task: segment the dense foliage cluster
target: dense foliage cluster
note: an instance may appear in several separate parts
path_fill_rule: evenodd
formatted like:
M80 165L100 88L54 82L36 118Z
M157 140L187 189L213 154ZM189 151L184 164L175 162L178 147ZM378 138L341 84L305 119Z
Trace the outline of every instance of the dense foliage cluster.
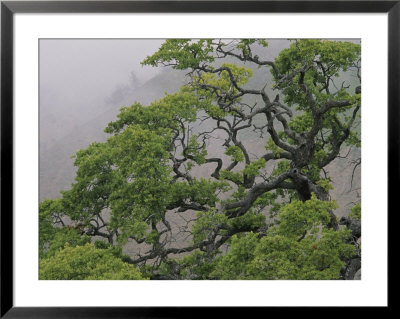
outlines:
M144 60L143 64L155 66L163 65L187 71L188 83L177 92L145 106L138 103L121 108L118 118L104 129L110 136L105 143L92 143L88 148L78 151L75 156L76 180L70 190L62 192L62 198L40 202L40 279L342 279L343 270L352 258L358 258L356 239L350 228L340 226L334 212L338 205L330 199L331 180L324 170L349 144L360 148L360 136L353 126L358 122L361 103L360 70L360 45L349 42L320 40L295 40L272 61L268 59L268 41L247 39L229 41L173 39L165 41L158 51ZM349 88L349 80L341 81L349 74L354 75L357 88ZM348 218L361 219L359 203ZM127 245L134 246L134 254L124 255L121 249Z

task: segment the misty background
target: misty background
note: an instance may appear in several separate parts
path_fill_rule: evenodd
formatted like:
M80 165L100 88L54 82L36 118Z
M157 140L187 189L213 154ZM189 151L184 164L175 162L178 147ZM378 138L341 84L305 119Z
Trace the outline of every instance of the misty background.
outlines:
M59 190L68 189L73 181L74 172L72 155L78 150L87 146L94 141L104 141L106 136L103 131L108 122L115 119L120 107L132 104L135 100L146 103L163 95L165 91L155 92L149 85L136 95L135 90L142 86L158 74L162 73L162 69L143 66L140 63L144 58L157 50L164 40L102 39L41 39L39 43L39 75L40 95L39 108L40 130L39 134L40 172L40 199L60 197Z
M71 129L70 125L73 121L77 127L96 116L118 104L129 91L139 86L161 71L156 68L142 67L139 62L157 49L162 40L66 40L45 40L40 40L40 124L41 133L40 138L41 148L47 148L57 140L69 133Z
M39 200L61 197L60 191L69 189L74 180L75 170L72 157L79 149L85 148L94 141L102 142L108 137L103 131L109 122L115 120L120 108L131 105L136 101L146 105L168 93L176 92L185 82L185 71L179 71L168 68L153 68L139 63L157 50L164 40L156 39L41 39L39 43L39 88L40 92L39 111L40 126L39 138L40 170ZM350 207L360 197L360 166L356 169L352 185L349 187L354 165L350 163L360 157L360 150L351 149L347 158L337 159L327 167L333 182L332 199L336 199L341 208L335 212L339 217L348 213ZM261 58L274 59L280 51L290 45L289 40L277 39L269 41L268 49L264 55L259 54ZM255 69L253 78L249 80L249 85L256 84L266 77L264 72ZM346 79L350 82L352 91L358 83L352 79ZM222 153L219 148L210 151ZM244 139L251 139L250 134ZM254 145L255 150L260 146Z

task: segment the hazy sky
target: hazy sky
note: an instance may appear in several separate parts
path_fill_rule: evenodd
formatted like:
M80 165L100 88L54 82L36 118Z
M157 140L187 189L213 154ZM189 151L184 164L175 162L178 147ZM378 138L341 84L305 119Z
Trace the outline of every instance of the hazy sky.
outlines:
M125 83L129 80L130 72L134 71L143 82L153 76L158 70L157 68L147 67L143 67L139 64L146 56L155 52L164 40L133 40L125 39L117 40L103 39L99 40L93 39L80 39L75 40L63 39L45 39L40 41L40 65L41 85L48 87L63 87L67 86L70 90L78 92L87 90L94 91L95 94L99 94L100 90L112 91L118 83Z
M89 110L103 110L106 106L105 100L119 87L129 84L132 70L142 84L161 70L160 68L144 67L140 63L146 56L156 52L163 40L105 39L42 39L40 43L40 85L41 111L69 113L84 109Z
M117 107L111 102L117 96L124 92L121 88L132 87L131 76L133 71L140 85L161 71L161 68L155 68L139 64L148 56L157 51L163 40L113 39L43 39L39 41L40 73L40 118L41 132L40 137L43 145L56 140L67 134L71 124L80 125L105 111L111 107ZM118 108L124 105L117 105Z

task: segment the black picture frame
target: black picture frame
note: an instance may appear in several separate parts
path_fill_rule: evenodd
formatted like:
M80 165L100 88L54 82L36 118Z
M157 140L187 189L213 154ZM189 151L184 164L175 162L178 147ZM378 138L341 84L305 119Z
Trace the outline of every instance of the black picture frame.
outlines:
M399 106L400 76L400 1L308 1L1 1L1 199L1 249L1 307L0 318L11 318L149 318L175 318L184 316L217 314L217 309L191 309L176 307L165 308L95 307L34 308L14 307L13 298L13 153L13 14L18 13L116 13L129 12L144 13L148 12L169 13L208 13L240 12L251 13L261 12L278 13L388 13L388 67L388 160L388 212L396 213L398 210L396 185L399 181L400 143ZM227 315L227 309L218 308L220 315ZM309 311L304 308L298 308L299 313ZM277 308L271 308L268 313L275 312ZM335 307L334 312L342 311ZM250 315L246 308L246 317Z

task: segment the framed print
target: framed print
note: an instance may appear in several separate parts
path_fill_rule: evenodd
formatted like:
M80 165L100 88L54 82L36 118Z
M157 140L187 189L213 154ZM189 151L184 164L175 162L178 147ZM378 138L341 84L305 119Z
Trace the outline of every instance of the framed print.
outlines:
M395 184L398 180L399 24L400 6L396 1L1 1L1 317L172 317L187 316L193 306L202 313L234 307L273 307L297 307L299 311L312 307L369 306L388 307L388 239L389 211L395 211Z

